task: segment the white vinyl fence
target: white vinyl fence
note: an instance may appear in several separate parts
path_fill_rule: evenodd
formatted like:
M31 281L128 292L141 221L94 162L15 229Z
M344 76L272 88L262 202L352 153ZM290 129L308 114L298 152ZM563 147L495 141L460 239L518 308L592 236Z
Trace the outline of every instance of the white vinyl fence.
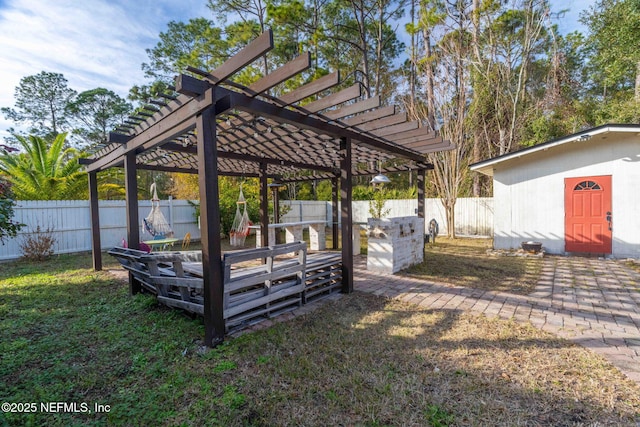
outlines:
M53 249L55 253L71 253L91 250L91 221L88 201L19 201L16 206L14 220L26 225L15 238L6 240L4 245L0 245L0 260L16 259L22 256L20 245L26 234L34 232L38 226L43 230L51 230L56 242ZM493 236L493 198L466 198L457 200L456 209L456 232L461 235ZM122 240L126 238L126 210L124 201L99 201L99 212L102 249L108 249L121 244ZM192 239L199 240L200 233L195 216L194 207L184 200L162 200L160 204L162 212L174 231L175 237L182 238L187 232L191 233ZM281 201L281 206L288 206L288 210L281 218L281 222L316 220L326 220L327 226L331 226L332 212L331 202L323 201ZM416 215L417 209L417 200L388 200L385 207L391 211L387 217ZM440 234L446 233L446 223L444 209L439 199L426 199L426 220L435 219L439 224ZM369 201L355 201L353 205L353 217L355 223L365 224L369 215ZM151 211L151 201L139 201L139 213L140 223ZM140 227L141 240L152 239ZM251 220L257 222L257 218Z
M56 242L54 246L54 253L71 253L91 250L91 220L88 201L18 201L14 210L14 221L26 224L15 239L5 239L5 244L0 246L0 260L14 259L22 256L20 247L25 235L36 231L38 225L42 231L51 230ZM122 240L126 238L126 210L124 201L99 201L99 214L101 234L101 245L104 250L121 244ZM184 200L162 200L160 204L162 212L172 228L177 238L181 238L189 231L194 239L200 239L200 233L194 213L194 207ZM139 201L139 213L140 223L151 211L151 201ZM141 239L144 240L153 238L140 227Z
M459 198L456 203L455 212L456 234L462 236L484 236L489 237L493 236L493 198ZM440 199L430 198L425 200L426 206L425 218L427 222L434 218L438 223L440 235L447 234L446 213ZM396 217L417 215L417 199L407 200L387 200L384 208L391 210L386 217ZM354 223L366 223L369 216L369 201L355 201L353 211Z

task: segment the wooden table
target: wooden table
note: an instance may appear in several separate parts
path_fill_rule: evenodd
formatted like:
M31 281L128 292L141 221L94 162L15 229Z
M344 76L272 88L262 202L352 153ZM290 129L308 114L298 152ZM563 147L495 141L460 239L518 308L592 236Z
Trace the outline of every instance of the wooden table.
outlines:
M153 250L156 246L160 248L160 250L164 250L168 247L173 245L173 244L179 240L178 238L166 238L162 239L158 239L145 241L142 242L150 246Z
M268 224L268 240L270 245L275 245L275 230L279 228L285 228L286 234L285 241L289 243L303 240L303 234L302 230L307 226L309 227L310 247L311 250L326 250L325 220L311 220L305 221L282 223ZM258 225L249 226L249 228L256 230L256 247L261 247L261 227Z

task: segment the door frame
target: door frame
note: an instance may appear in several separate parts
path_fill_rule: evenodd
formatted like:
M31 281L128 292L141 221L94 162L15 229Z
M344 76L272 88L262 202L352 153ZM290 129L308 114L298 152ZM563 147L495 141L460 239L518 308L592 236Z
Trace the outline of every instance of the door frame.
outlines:
M607 221L607 213L609 213L608 218L611 218L613 193L612 190L612 175L594 175L592 176L577 176L564 178L564 240L565 252L570 253L600 254L603 255L612 254L613 244L613 232L611 226L611 221ZM572 203L572 196L575 191L575 186L584 182L589 185L596 184L601 187L603 196L602 201L602 226L604 231L602 244L603 250L585 251L568 250L570 218L574 218L569 216L573 212L572 205L568 206Z

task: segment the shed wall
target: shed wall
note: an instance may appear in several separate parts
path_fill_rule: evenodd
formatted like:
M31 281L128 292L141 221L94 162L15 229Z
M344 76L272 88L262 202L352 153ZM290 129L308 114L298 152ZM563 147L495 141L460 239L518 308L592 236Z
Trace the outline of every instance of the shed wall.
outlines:
M534 240L542 242L547 253L564 254L564 177L612 175L613 242L611 254L615 257L629 257L640 258L640 224L637 213L640 206L640 192L637 187L640 180L640 138L634 134L616 134L604 134L593 138L588 144L568 143L549 150L528 155L497 165L494 174L494 248L499 249L518 249L522 241Z

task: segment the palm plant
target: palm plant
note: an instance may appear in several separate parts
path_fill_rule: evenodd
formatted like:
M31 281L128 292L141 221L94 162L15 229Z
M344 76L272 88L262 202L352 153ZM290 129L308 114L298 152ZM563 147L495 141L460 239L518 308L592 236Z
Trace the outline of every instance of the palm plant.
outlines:
M82 198L87 190L86 173L82 171L78 159L80 155L78 151L72 148L65 148L66 133L59 134L52 140L32 135L25 137L16 135L16 139L20 143L22 150L17 154L9 154L5 149L0 157L0 170L13 185L13 190L17 199L28 200L60 200Z

